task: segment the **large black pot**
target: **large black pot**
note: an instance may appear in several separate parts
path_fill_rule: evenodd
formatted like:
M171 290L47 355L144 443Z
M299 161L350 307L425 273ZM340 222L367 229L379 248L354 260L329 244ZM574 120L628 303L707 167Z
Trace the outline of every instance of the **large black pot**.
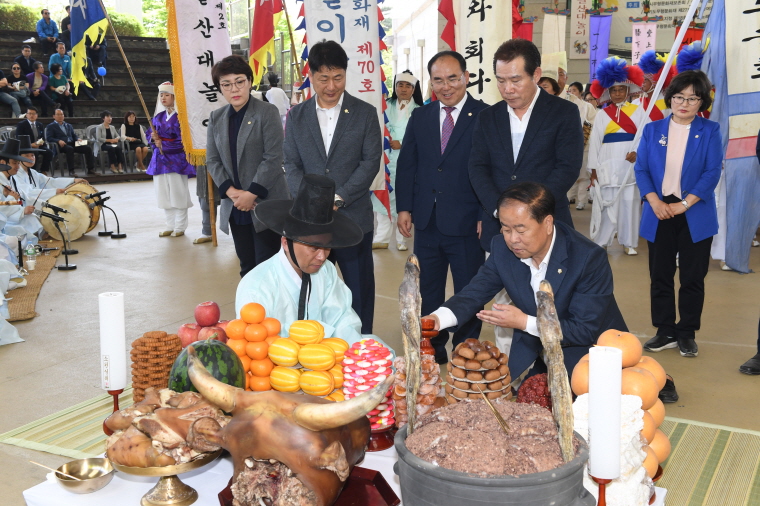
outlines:
M398 454L398 461L393 469L400 478L402 500L405 505L416 506L504 506L509 505L532 506L593 506L597 503L594 498L583 486L583 474L589 454L586 442L575 432L575 437L581 441L577 456L570 462L554 470L515 477L484 478L439 467L421 459L408 450L405 443L407 431L406 426L396 433L394 444Z

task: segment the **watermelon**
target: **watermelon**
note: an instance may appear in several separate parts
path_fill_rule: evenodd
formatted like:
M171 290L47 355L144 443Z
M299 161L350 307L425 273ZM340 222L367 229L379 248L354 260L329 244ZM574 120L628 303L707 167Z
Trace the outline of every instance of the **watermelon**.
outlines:
M226 384L245 389L246 384L245 373L242 362L231 348L225 344L214 339L196 341L192 345L199 359L214 378ZM175 361L169 375L168 388L177 392L191 391L198 392L188 377L188 347L185 347Z

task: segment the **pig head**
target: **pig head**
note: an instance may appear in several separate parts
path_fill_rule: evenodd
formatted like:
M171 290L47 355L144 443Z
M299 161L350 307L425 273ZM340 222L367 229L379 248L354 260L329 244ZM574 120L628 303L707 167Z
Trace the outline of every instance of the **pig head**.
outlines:
M381 402L393 381L393 376L366 393L349 400L335 403L318 397L273 391L261 392L249 392L224 384L211 376L191 348L188 357L188 375L198 391L209 401L232 415L231 421L220 431L206 436L211 444L217 444L230 452L234 463L233 495L237 505L293 506L329 506L335 501L354 465L362 460L370 434L370 426L366 414Z

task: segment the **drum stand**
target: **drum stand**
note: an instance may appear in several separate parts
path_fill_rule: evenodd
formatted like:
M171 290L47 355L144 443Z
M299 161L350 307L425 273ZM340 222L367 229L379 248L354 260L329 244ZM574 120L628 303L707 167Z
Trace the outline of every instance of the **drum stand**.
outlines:
M78 267L74 264L69 264L68 255L70 251L67 247L63 252L65 256L65 264L58 265L55 267L59 270L67 271L70 270L74 270ZM55 226L62 238L64 238L65 244L69 244L68 237L69 237L67 223L66 225L66 220L61 220L64 222L64 226L66 230L66 235L64 235L60 228L59 224L57 220L53 220ZM76 254L79 251L74 250Z
M78 254L78 250L70 248L70 237L67 225L65 219L59 215L59 211L54 210L55 215L61 218L64 223L64 226L66 230L66 235L64 236L59 229L56 220L56 227L61 235L64 242L64 250L62 251L66 256L71 255ZM68 259L65 263L68 264ZM75 264L73 268L76 268ZM66 268L62 270L67 270Z

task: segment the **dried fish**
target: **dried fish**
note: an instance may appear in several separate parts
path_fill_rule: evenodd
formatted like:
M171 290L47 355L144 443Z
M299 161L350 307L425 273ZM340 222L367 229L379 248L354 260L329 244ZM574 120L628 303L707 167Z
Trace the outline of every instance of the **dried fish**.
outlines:
M406 359L406 393L408 420L408 436L413 433L417 415L417 396L420 386L421 361L420 352L421 330L420 318L421 313L420 276L419 263L415 255L410 255L405 266L404 277L399 289L399 302L404 352Z

